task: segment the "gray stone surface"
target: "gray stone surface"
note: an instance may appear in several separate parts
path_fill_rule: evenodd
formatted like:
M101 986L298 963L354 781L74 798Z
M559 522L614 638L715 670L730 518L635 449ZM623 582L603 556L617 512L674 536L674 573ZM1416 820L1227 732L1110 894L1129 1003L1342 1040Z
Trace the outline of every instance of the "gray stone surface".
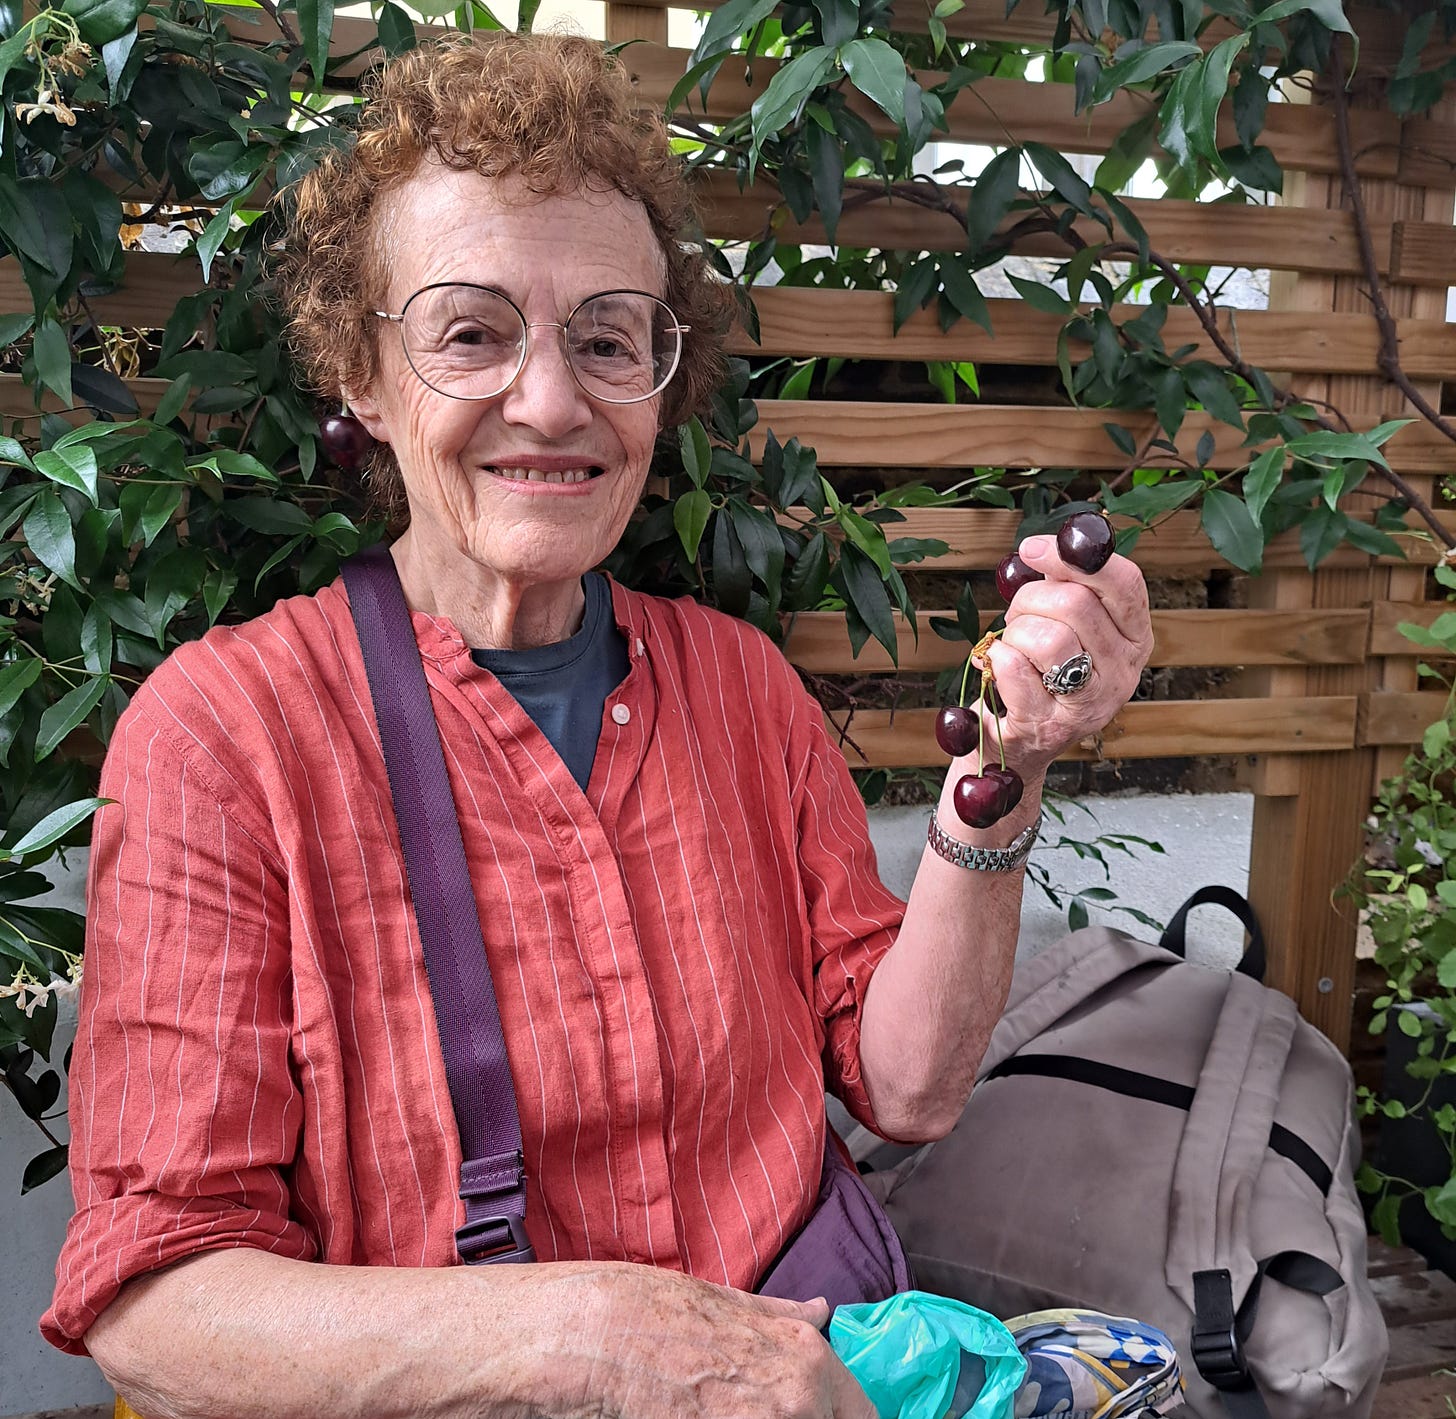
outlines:
M1244 794L1112 796L1082 799L1086 812L1067 804L1065 825L1048 822L1031 862L1045 869L1053 886L1071 891L1092 886L1111 886L1120 902L1165 922L1195 888L1220 882L1243 892L1247 887L1253 797ZM924 846L926 809L898 807L870 811L870 824L884 882L902 896L907 894ZM1189 941L1193 958L1233 968L1242 949L1242 928L1229 914L1217 908L1200 908L1190 920ZM1032 954L1067 931L1065 906L1059 910L1029 882L1023 908L1020 954ZM1090 841L1101 834L1128 834L1161 844L1162 854L1135 847L1128 853L1109 851L1110 881L1095 861L1082 859L1070 848L1050 846L1060 836ZM1156 933L1128 917L1091 906L1090 917L1149 939Z

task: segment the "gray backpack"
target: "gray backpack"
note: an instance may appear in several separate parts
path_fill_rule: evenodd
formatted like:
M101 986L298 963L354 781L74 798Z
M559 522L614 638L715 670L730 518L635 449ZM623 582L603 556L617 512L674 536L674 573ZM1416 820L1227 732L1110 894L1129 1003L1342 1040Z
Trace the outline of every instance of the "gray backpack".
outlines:
M968 1107L953 1133L901 1165L886 1202L920 1286L1006 1317L1047 1307L1085 1307L1139 1318L1164 1330L1179 1348L1191 1413L1206 1419L1305 1419L1368 1416L1387 1353L1385 1326L1366 1276L1366 1230L1353 1179L1359 1146L1349 1065L1328 1039L1300 1018L1290 998L1262 985L1263 944L1247 902L1227 888L1208 888L1191 898L1157 946L1101 926L1078 931L1017 967L1007 1009L997 1026ZM1235 974L1184 962L1181 939L1188 909L1209 900L1233 907L1251 930L1252 944Z

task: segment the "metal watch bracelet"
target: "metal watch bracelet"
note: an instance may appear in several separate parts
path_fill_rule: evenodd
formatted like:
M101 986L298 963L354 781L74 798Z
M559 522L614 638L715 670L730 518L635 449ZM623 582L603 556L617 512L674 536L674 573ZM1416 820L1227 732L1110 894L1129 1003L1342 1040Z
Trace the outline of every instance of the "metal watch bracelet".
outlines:
M930 846L939 856L957 866L973 871L1008 872L1020 867L1028 857L1038 834L1042 819L1040 815L1005 848L990 848L966 844L948 835L939 825L936 808L931 809L927 839Z

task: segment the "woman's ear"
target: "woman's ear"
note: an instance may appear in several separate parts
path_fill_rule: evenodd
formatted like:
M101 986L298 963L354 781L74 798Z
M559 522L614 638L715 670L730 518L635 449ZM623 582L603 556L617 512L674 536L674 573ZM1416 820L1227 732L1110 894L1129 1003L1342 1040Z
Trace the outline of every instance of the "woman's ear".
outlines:
M354 416L376 442L383 444L390 443L387 426L380 413L377 402L368 394L355 395L345 390L343 397L348 412Z

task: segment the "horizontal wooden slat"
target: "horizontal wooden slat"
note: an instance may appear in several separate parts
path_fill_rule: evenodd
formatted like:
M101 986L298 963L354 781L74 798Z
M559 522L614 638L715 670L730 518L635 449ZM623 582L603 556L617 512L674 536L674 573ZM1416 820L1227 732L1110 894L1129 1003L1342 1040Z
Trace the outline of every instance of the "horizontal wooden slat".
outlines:
M1124 427L1138 444L1158 431L1153 413L1049 406L997 406L794 400L765 400L759 402L760 424L750 436L756 452L770 427L782 442L794 435L815 448L824 466L961 468L970 467L1121 469L1128 461L1102 427L1109 422ZM1401 471L1443 473L1453 465L1453 445L1422 420L1399 431L1383 448L1394 467ZM1214 451L1206 466L1220 471L1243 467L1250 455L1242 433L1205 413L1189 412L1175 440L1183 456L1191 460L1204 433L1213 435ZM1154 449L1140 461L1142 466L1173 466L1173 458Z
M1372 692L1362 697L1359 720L1359 742L1362 746L1405 745L1417 743L1428 726L1443 716L1447 697L1441 692L1412 691L1408 692Z
M1054 365L1061 319L1014 300L989 300L994 336L967 320L943 332L933 310L917 311L896 334L893 328L893 297L890 293L762 286L755 291L761 338L757 345L740 328L730 334L729 350L743 354L841 355L853 358L967 360L1015 365ZM1298 373L1378 373L1379 332L1373 316L1345 313L1220 310L1220 326L1251 364ZM164 322L178 300L205 286L195 256L134 252L127 255L124 282L114 291L89 297L89 304L101 322L124 326L156 326ZM1403 367L1414 378L1456 377L1456 326L1443 321L1409 319L1398 323ZM1199 359L1215 354L1195 316L1184 307L1171 307L1162 333L1168 348L1194 343ZM31 300L17 261L0 257L0 310L24 310ZM1118 306L1113 313L1119 321L1135 317L1142 307Z
M892 293L780 287L760 287L753 292L760 326L757 345L742 329L732 332L729 349L740 354L840 355L855 358L924 360L968 360L1013 365L1054 365L1062 318L1035 310L1019 299L988 300L993 334L965 319L943 332L935 310L919 310L895 333ZM1379 332L1374 316L1328 312L1220 311L1220 326L1244 358L1253 365L1299 373L1378 373ZM1399 323L1403 369L1414 378L1456 377L1456 326L1443 321L1410 319ZM1168 349L1193 343L1195 358L1219 358L1192 310L1171 306L1161 334ZM1136 317L1145 307L1117 306L1112 314L1118 322ZM1074 357L1080 358L1087 349L1073 345ZM3 266L0 262L0 297L4 290Z
M1453 258L1456 254L1456 230L1448 223L1397 221L1392 224L1390 257L1387 266L1391 281L1415 284L1439 284L1442 271L1449 278L1453 270Z
M1052 44L1058 14L1030 0L1022 0L1007 12L1006 0L968 0L961 10L943 20L950 37L1047 48ZM1361 37L1360 70L1364 76L1395 68L1401 58L1406 19L1383 9L1346 5L1345 12ZM930 8L917 0L899 0L890 7L890 27L897 32L926 34ZM1204 48L1209 48L1236 32L1231 22L1215 16L1198 38ZM698 0L694 5L669 4L669 0L634 0L638 4L655 8L682 8L703 11L716 10L725 0ZM1453 52L1435 37L1428 48L1429 64Z
M1403 621L1428 627L1438 616L1456 609L1451 602L1380 602L1373 607L1369 653L1375 656L1388 656L1431 657L1436 653L1407 639L1396 627Z
M1154 667L1352 664L1363 660L1369 614L1359 609L1328 611L1272 611L1220 609L1166 609L1152 612L1155 644L1150 663ZM784 644L785 655L800 668L815 673L934 672L964 662L967 644L943 640L929 627L930 616L954 618L953 611L931 609L918 614L918 644L905 618L896 614L898 667L876 640L867 642L857 657L853 654L841 613L802 613L794 617ZM980 608L984 623L1004 609L998 600Z
M994 509L950 508L917 508L904 510L904 520L889 526L890 537L933 538L946 542L949 551L932 563L918 564L939 571L992 570L1016 544L1022 520L1019 512ZM1199 524L1198 514L1184 511L1160 521L1155 530L1141 535L1130 555L1147 574L1176 578L1202 576L1214 569L1228 570L1228 564L1214 552ZM1307 571L1296 534L1285 532L1266 545L1264 571ZM1433 565L1437 556L1429 536L1400 534L1397 538L1411 564ZM1345 544L1320 563L1322 570L1370 566L1372 558ZM1456 536L1456 513L1441 518L1452 534ZM1397 559L1379 558L1380 564L1401 564Z
M1106 153L1131 123L1152 110L1148 97L1128 91L1081 114L1074 114L1072 86L987 77L959 95L947 110L944 142L1001 145L1011 133L1018 142L1037 141L1067 153ZM1327 173L1339 171L1333 117L1327 109L1312 105L1270 104L1260 139L1285 169ZM702 103L695 89L683 111L716 124L746 113L772 82L781 62L760 57L749 63L724 63ZM1367 177L1395 177L1399 158L1400 119L1385 111L1358 111L1350 115L1358 172ZM639 43L622 52L621 59L647 106L662 110L685 71L689 52ZM845 90L846 102L878 131L892 135L897 127L871 102L855 91ZM1221 113L1220 142L1237 143L1231 107ZM927 89L943 81L945 76L923 70L916 75Z
M1357 698L1352 696L1137 702L1128 704L1096 740L1087 741L1065 754L1066 759L1097 760L1344 750L1354 747ZM851 767L906 767L947 763L934 738L935 709L903 711L867 710L854 713L847 730L861 752L845 742L842 747ZM838 741L843 715L837 712L829 722L830 734Z
M1323 209L1187 202L1164 199L1138 199L1126 203L1147 230L1152 248L1170 260L1334 275L1363 273L1362 261L1352 215ZM716 171L699 179L698 189L708 236L746 241L761 236L771 223L782 242L823 245L827 238L817 216L800 225L782 205L778 190L763 182L741 192L733 174ZM851 209L840 220L837 240L848 246L934 251L964 249L966 236L960 219L902 200L884 200ZM1399 279L1406 283L1446 286L1456 265L1456 230L1446 223L1399 223L1404 246ZM1065 243L1047 234L1018 239L1014 249L1021 254L1066 258L1070 253ZM1383 275L1390 271L1392 228L1376 226L1372 235L1377 264ZM1106 230L1084 220L1075 227L1085 241L1106 241ZM964 190L943 189L959 207L967 200ZM1013 213L1000 230L1007 232L1023 214Z

